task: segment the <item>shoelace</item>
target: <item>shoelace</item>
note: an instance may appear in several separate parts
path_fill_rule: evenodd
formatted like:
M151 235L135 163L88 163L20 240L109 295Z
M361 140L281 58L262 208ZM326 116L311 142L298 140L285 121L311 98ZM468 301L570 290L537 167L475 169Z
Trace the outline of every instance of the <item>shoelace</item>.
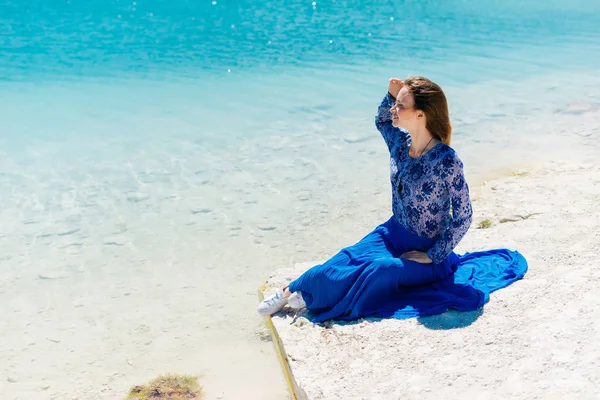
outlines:
M278 292L276 294L266 301L269 306L274 305L280 300L282 299L283 294L282 294Z

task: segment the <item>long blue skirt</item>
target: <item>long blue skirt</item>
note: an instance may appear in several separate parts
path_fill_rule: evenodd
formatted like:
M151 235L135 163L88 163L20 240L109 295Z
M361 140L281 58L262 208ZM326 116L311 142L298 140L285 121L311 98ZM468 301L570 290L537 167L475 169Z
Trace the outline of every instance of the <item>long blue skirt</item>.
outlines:
M406 251L427 251L436 240L418 236L408 231L393 218L380 225L357 243L342 250L323 264L312 267L289 285L290 292L301 291L308 309L313 315L312 322L322 322L328 320L352 320L369 317L394 318L401 319L439 314L451 309L466 311L476 310L488 301L490 293L506 286L523 277L528 268L526 260L519 252L506 249L495 249L458 255L453 252L441 263L425 264L399 258Z

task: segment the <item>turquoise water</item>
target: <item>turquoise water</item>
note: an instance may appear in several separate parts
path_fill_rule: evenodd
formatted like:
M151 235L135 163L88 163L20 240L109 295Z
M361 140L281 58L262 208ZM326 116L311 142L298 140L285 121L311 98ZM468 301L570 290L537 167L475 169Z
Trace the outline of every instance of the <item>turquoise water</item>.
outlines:
M446 72L437 79L449 79L464 83L505 75L511 62L531 66L520 73L526 76L561 66L589 66L595 57L580 50L597 50L597 27L598 3L586 1L490 1L483 4L471 1L434 2L430 1L383 1L376 4L358 1L312 1L268 2L259 6L250 1L143 1L94 2L58 1L3 2L3 32L2 67L5 80L68 79L73 76L131 78L134 73L137 77L209 79L225 74L228 69L254 77L284 72L294 68L359 69L382 64L411 70L417 67L428 74ZM446 69L448 65L464 64L465 60L486 61L459 75ZM565 48L576 45L575 54Z
M0 364L5 375L18 377L18 383L0 382L0 391L24 398L116 398L132 385L168 370L203 374L209 397L281 399L285 389L273 349L255 312L257 286L278 266L323 258L359 237L389 214L388 165L384 145L373 125L373 116L391 76L427 75L444 87L449 98L454 129L454 141L473 185L484 179L549 160L595 160L600 142L599 125L600 3L587 1L405 1L399 2L319 1L257 2L243 1L2 1L0 11L0 313L14 317L0 325L7 362ZM20 351L34 342L35 362ZM52 384L48 392L38 392L43 380ZM78 380L63 378L75 369Z

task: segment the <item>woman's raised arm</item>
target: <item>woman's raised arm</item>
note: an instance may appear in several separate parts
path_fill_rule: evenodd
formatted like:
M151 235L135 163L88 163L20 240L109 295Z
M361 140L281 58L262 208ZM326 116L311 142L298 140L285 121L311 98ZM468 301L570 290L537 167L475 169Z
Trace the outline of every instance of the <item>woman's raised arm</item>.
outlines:
M384 139L390 151L398 142L405 142L408 138L408 133L405 131L393 126L392 117L390 110L396 101L396 97L403 85L402 80L395 78L391 78L389 84L387 93L378 108L375 120L375 124Z

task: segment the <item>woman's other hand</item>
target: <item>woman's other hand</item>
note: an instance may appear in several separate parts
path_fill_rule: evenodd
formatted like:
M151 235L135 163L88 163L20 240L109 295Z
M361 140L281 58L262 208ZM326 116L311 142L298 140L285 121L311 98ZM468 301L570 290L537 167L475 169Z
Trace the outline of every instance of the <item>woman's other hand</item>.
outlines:
M428 256L426 253L418 251L410 251L401 255L401 259L402 258L420 263L431 263L433 262Z
M388 92L396 99L400 90L403 86L404 85L402 80L397 78L391 78L389 83Z

